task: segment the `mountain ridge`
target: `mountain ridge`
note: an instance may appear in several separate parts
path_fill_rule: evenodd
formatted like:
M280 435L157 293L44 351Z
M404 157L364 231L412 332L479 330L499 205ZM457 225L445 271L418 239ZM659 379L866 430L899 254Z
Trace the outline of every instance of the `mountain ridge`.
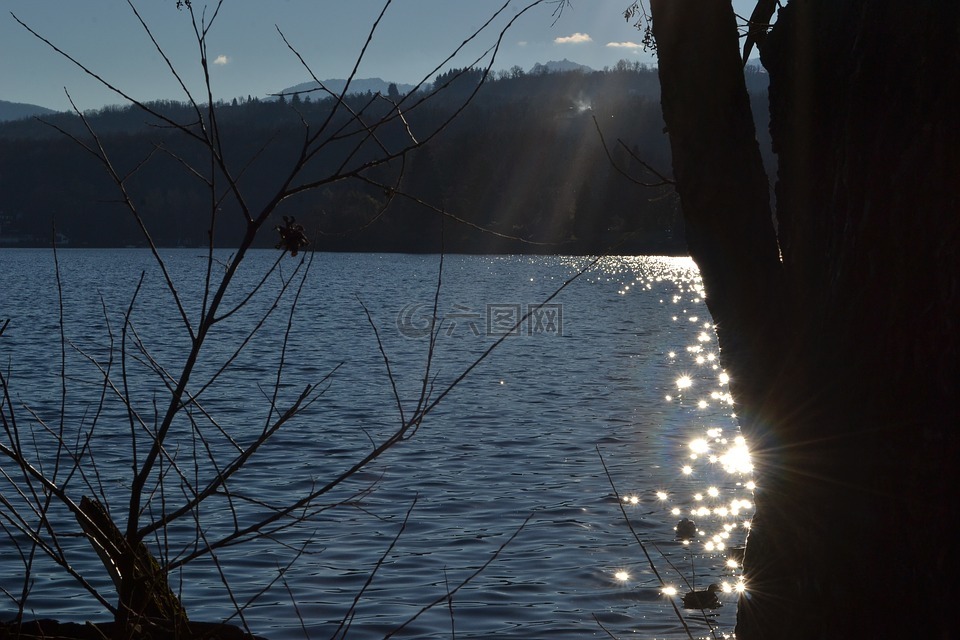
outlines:
M389 81L378 77L372 78L354 78L350 83L350 94L364 93L369 92L387 95L390 84L395 84L400 94L407 94L415 89L415 85ZM587 73L595 71L591 67L574 62L565 58L559 61L553 60L543 63L535 63L527 73L534 74L579 71ZM287 95L291 94L312 95L322 98L330 95L320 89L320 83L313 81L307 81L284 89L277 93ZM331 92L339 95L346 85L346 79L336 78L321 81L324 87Z
M591 67L574 62L566 58L559 61L552 60L545 63L535 63L528 73L534 74L543 73L557 73L573 71L579 71L587 73L595 71Z
M375 76L375 78L354 78L350 83L349 94L364 93L368 92L387 94L390 85L394 83L401 94L408 93L414 89L414 85L390 82ZM308 81L284 89L278 93L287 94L311 95L311 99L320 99L328 97L328 93L320 88L320 84L315 81ZM338 95L342 92L347 83L347 79L328 79L321 81L326 90Z
M56 111L37 105L0 100L0 122L29 118L35 116L52 114Z

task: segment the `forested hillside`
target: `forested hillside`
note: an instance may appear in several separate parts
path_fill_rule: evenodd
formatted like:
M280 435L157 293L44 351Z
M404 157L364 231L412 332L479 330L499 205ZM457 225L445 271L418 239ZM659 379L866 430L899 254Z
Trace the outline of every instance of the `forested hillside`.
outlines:
M400 164L368 174L368 181L337 182L282 203L283 212L304 225L314 247L325 250L430 252L441 249L441 221L445 252L597 253L602 251L684 253L682 221L671 186L643 187L623 175L645 183L660 182L635 157L668 174L669 148L660 111L657 71L623 63L608 71L526 74L521 71L503 72L485 82L471 103L439 135ZM93 140L77 116L58 113L41 121L27 120L0 124L0 246L46 246L54 226L70 246L123 246L143 243L130 215L118 203L114 186L88 151L57 129L88 143ZM117 172L125 175L139 210L159 246L194 246L206 243L206 188L196 177L182 170L184 164L202 168L207 161L199 145L192 147L138 108L109 108L84 114L111 154ZM217 105L225 152L239 173L239 184L255 204L267 195L266 187L297 158L307 122L314 132L329 116L336 102L314 93L277 100L239 99ZM406 96L400 106L407 116L369 142L369 151L401 147L410 131L415 137L449 119L482 79L479 71L450 72L434 82L447 88L413 109L421 94ZM395 109L391 101L367 93L347 97L349 107L372 121ZM229 246L243 234L242 216L225 205L217 220L219 241ZM182 103L167 102L150 106L181 123L196 116ZM345 145L329 144L315 174L343 163ZM758 100L766 101L760 74L752 72ZM349 123L340 108L328 131Z

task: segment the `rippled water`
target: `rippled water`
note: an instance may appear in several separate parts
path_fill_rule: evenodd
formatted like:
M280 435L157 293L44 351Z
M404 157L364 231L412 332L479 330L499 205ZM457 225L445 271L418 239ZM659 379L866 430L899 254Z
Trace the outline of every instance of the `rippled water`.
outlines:
M735 589L738 572L726 566L724 547L742 545L751 509L748 460L737 434L696 269L688 258L610 257L594 266L551 301L555 305L510 336L431 413L413 438L395 447L322 503L339 503L265 539L219 551L217 560L237 602L246 603L244 618L255 632L275 639L332 637L375 567L376 573L355 605L348 638L379 638L410 620L397 637L518 638L603 637L684 638L686 634L661 586L635 537L642 539L666 585L682 592L714 582ZM407 415L417 404L430 342L416 335L435 297L439 256L317 254L295 314L278 401L283 406L335 369L322 394L232 481L240 521L267 505L285 503L340 474L399 425L398 410L364 303L379 331ZM178 372L188 340L148 253L140 250L60 251L68 366L65 428L69 438L88 433L104 387L97 366L128 367L131 397L149 422L164 407L162 371ZM434 397L495 341L506 320L540 302L590 261L580 257L446 256L437 310L443 318L429 375ZM50 462L56 445L36 419L57 430L60 402L57 291L51 252L4 249L0 254L0 320L11 318L0 348L22 434L33 432L40 459ZM251 442L266 422L289 309L285 301L231 366L200 398L205 409L240 444ZM129 484L129 424L124 407L107 393L92 443L96 465L83 465L92 485L117 502ZM81 620L105 618L96 601L48 562L38 562L28 609L35 615ZM218 620L236 612L215 564L206 557L173 574L172 581L194 619ZM272 297L263 295L218 327L204 351L199 372L209 376L233 351ZM165 252L189 318L199 310L205 259L193 249ZM735 616L736 593L722 593L722 609L683 612L694 638L731 632ZM73 565L113 600L112 585L84 539L63 539ZM167 448L187 478L201 479L212 470L183 424L178 443ZM0 539L0 587L18 594L24 568L11 537ZM221 509L201 513L205 535L212 540L233 530L231 513ZM256 251L241 272L243 282L253 283L278 254ZM704 534L689 546L676 541L673 527L682 516L695 519ZM169 532L174 558L194 530L189 522ZM146 274L131 315L134 329L123 333L123 320L141 273ZM466 580L500 553L448 601L417 614ZM134 347L138 339L158 363L152 369ZM90 493L76 474L68 487L73 494ZM229 452L227 441L211 436L220 454ZM211 423L195 413L199 427L213 434ZM167 480L168 500L183 501ZM287 259L282 269L288 277L298 261ZM4 598L0 618L16 609ZM121 363L120 346L125 339L129 357Z

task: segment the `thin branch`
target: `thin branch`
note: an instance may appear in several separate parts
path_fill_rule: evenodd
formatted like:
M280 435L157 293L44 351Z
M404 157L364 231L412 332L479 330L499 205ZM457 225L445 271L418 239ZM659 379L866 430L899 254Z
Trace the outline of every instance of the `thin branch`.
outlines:
M401 424L405 424L406 421L402 402L391 367L389 358L385 350L376 325L368 309L358 294L356 297L366 316L369 324L374 333L379 350L385 365L386 371L392 390L393 395L396 403Z
M407 510L399 528L389 544L380 556L374 566L368 573L365 583L356 593L350 606L344 614L338 627L331 637L345 639L350 628L350 624L354 618L356 609L361 599L373 581L379 571L405 531L410 517L417 503L419 496L415 495Z
M453 598L454 595L467 585L485 570L488 566L494 562L505 549L520 533L526 526L535 514L531 514L527 516L523 522L497 550L493 553L489 559L463 580L453 590L448 590L446 594L436 599L423 607L415 614L403 623L386 634L384 638L391 638L411 624L421 615L438 605Z
M658 581L662 590L665 586L667 586L648 551L647 547L634 528L625 510L623 501L618 491L598 446L596 448L600 461L624 519L631 533L643 552L648 564ZM692 633L687 624L674 599L670 597L669 601L677 617L684 629L690 639L693 640Z
M670 185L675 187L676 181L665 176L646 162L640 158L631 150L626 146L622 140L618 139L618 144L637 162L642 165L644 169L655 175L660 181L655 183L649 183L643 182L632 176L623 169L614 159L608 147L599 124L595 115L593 120L604 151L611 166L620 174L635 184L645 187L658 187Z

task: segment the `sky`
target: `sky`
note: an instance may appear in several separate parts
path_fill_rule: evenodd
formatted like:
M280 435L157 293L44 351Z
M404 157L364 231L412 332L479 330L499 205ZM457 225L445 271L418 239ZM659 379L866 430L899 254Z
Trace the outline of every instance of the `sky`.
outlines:
M571 0L558 17L555 3L546 2L522 14L529 0L392 0L360 61L357 76L410 84L433 78L433 70L505 4L507 8L444 68L471 66L496 41L507 24L516 18L503 37L492 68L496 70L566 59L600 70L622 59L655 65L654 55L641 47L643 34L624 19L623 11L631 0ZM138 100L168 99L185 100L185 95L125 0L0 0L0 83L0 100L35 104L60 111L71 108L65 88L81 111L124 102L121 97L100 85L16 22L14 16L109 82ZM348 77L386 0L224 0L207 38L214 99L267 95L311 79L310 73L282 40L279 28L319 80ZM176 9L176 0L131 0L194 95L203 96L197 43L189 12ZM210 16L217 2L193 0L195 17ZM735 11L750 14L750 0L734 0Z

